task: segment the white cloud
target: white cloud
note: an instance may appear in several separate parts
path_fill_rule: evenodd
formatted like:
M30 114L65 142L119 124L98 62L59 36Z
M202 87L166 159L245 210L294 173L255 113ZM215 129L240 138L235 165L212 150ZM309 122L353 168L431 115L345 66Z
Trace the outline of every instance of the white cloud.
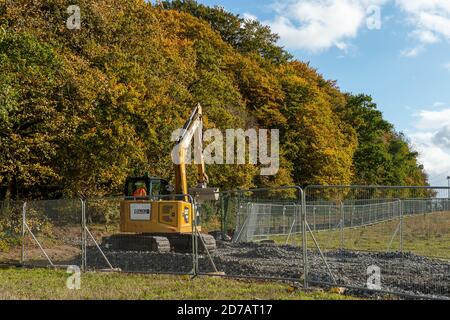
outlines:
M422 110L416 116L417 121L415 125L417 131L408 135L412 141L414 148L420 153L419 160L424 164L426 172L430 175L432 184L441 184L445 181L445 177L450 174L450 109L444 109L436 111Z
M423 110L419 112L416 116L420 120L415 124L418 129L430 131L437 130L442 127L450 125L450 109L444 109L437 111Z
M442 9L448 11L450 11L450 2L447 0L396 0L397 4L402 7L402 8L411 12L418 12L432 10L438 10Z
M410 49L408 49L401 51L400 55L404 57L415 57L419 55L424 49L424 47L422 46L417 46L417 47Z
M444 63L444 68L448 70L449 72L450 70L450 62L445 64Z
M277 13L276 17L271 21L264 22L271 26L272 30L279 35L281 44L291 49L304 49L312 52L316 52L335 47L345 51L349 46L349 41L357 37L359 30L365 26L366 20L366 10L371 6L384 4L388 0L290 0L288 1L278 2L273 6Z
M414 30L410 35L417 39L421 42L425 44L432 44L436 43L440 41L440 38L434 33L430 31L426 30Z
M397 6L407 15L407 19L414 29L414 31L410 34L415 37L422 45L436 43L442 40L450 40L450 0L396 0Z
M450 151L450 125L447 125L440 129L433 137L433 142L437 145L442 147Z
M445 40L450 40L450 0L285 0L276 0L273 7L277 15L270 21L265 21L275 33L279 34L281 44L290 49L301 49L313 52L319 52L334 47L346 51L353 39L357 37L360 31L367 26L372 6L381 6L387 3L394 3L406 15L406 19L413 29L410 34L419 44L411 49L405 50L400 54L406 57L415 57L425 49L425 45L433 44ZM257 18L249 13L243 16L252 19Z
M255 15L254 15L250 13L246 13L248 12L245 13L242 15L244 19L253 21L258 19L257 18Z

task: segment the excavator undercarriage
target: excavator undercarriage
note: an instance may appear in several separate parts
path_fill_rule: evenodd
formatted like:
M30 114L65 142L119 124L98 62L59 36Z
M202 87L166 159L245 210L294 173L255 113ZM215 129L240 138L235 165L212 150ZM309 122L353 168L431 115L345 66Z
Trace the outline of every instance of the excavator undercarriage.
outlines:
M106 250L111 251L122 251L145 252L150 252L167 253L173 251L179 253L190 253L193 251L192 246L193 234L132 234L119 234L103 238L102 243ZM216 248L216 242L213 236L206 234L197 234L198 252L199 253L213 252Z

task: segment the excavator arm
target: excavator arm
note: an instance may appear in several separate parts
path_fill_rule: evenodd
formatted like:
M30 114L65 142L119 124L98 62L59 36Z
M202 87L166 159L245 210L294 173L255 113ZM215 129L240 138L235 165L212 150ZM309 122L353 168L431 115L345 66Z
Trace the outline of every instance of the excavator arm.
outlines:
M172 157L174 163L175 177L175 194L191 194L199 200L204 200L215 199L218 190L214 188L206 188L209 181L206 173L203 155L203 119L202 108L200 104L198 104L193 111L190 117L183 127L176 141L176 144L173 150ZM187 153L191 150L192 141L194 141L194 158L197 168L197 184L196 188L188 189L186 170L186 165L185 161Z

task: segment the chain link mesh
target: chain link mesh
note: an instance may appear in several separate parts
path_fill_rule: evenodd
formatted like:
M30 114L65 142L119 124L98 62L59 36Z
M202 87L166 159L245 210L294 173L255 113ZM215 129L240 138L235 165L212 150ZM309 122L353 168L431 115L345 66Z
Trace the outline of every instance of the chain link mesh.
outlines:
M77 265L89 270L118 269L128 272L196 274L287 280L312 285L345 287L354 292L375 292L379 295L392 294L433 298L450 298L450 188L413 187L311 186L304 190L294 187L225 192L217 193L217 199L194 204L196 223L201 226L187 252L153 252L142 247L147 245L148 235L132 235L128 244L136 250L117 250L109 246L109 237L120 234L120 204L123 199L111 198L79 200L17 201L0 202L0 264L20 263L35 267ZM216 238L217 249L205 250L202 234L210 234Z
M379 277L379 286L375 288L381 293L394 293L414 296L443 297L450 297L450 265L449 258L450 214L446 188L416 187L373 187L339 186L333 187L315 186L305 188L306 200L306 220L311 231L308 235L308 249L309 279L313 284L326 283L338 286L355 287L365 289L372 287L370 281ZM316 259L320 251L326 259ZM371 272L379 267L379 276Z
M0 201L0 264L19 264L21 260L22 228L22 222L23 202L19 201Z

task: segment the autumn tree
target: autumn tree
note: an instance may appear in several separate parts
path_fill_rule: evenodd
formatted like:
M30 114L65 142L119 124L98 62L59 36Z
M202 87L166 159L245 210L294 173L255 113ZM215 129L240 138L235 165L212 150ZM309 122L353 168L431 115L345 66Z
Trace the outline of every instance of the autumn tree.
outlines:
M81 30L69 30L66 26L68 0L0 1L0 144L0 184L5 185L11 195L18 185L59 184L68 197L80 192L90 195L120 194L127 175L147 173L169 179L173 179L173 166L170 156L173 145L172 132L181 127L195 105L201 102L205 115L205 129L280 129L280 170L276 176L262 178L259 165L211 165L207 167L212 185L225 189L288 185L365 183L370 184L427 184L426 178L414 152L404 136L395 132L391 124L385 121L369 96L344 94L335 82L326 79L306 63L296 60L277 44L278 37L259 22L242 18L218 7L212 8L190 1L164 2L164 9L143 0L77 0L82 12ZM189 170L190 181L194 183L194 170Z

